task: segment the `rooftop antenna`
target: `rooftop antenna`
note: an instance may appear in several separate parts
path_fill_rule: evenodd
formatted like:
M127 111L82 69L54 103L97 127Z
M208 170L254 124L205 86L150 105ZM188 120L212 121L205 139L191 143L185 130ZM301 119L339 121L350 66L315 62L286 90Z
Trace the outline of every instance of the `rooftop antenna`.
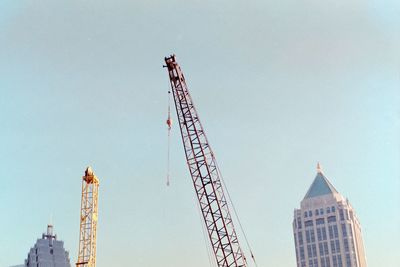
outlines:
M317 172L322 174L322 168L320 163L318 161L317 166Z

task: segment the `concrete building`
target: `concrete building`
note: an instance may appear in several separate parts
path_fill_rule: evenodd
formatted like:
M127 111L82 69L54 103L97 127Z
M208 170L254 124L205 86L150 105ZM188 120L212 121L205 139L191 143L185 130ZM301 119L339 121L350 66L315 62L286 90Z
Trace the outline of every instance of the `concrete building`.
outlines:
M328 180L322 172L320 165L318 164L316 176L307 193L301 203L300 209L295 209L294 213L293 228L296 253L297 267L367 267L362 238L361 231L361 227L354 210L348 200L339 193Z
M48 225L47 229L47 233L42 235L42 238L37 240L36 244L31 248L27 258L23 266L28 267L71 267L69 257L69 253L64 249L64 245L63 241L57 240L57 236L53 234L53 225Z

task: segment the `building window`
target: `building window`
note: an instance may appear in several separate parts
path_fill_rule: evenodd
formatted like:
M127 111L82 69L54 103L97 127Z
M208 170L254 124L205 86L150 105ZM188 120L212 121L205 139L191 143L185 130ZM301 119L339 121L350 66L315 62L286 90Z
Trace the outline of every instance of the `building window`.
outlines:
M327 213L330 213L330 207L327 208Z
M319 210L317 208L315 211L316 216L317 215L319 215Z
M325 242L323 243L324 247L324 254L327 255L329 254L328 242Z
M308 216L311 217L312 216L312 212L311 209L308 213Z
M330 239L333 239L333 226L331 225L329 225L329 235Z
M344 214L343 209L339 209L339 214L341 222L342 221L344 221Z
M305 227L312 227L313 225L313 221L311 220L305 222Z
M332 258L333 262L333 267L338 267L337 262L337 258L335 254Z
M318 247L319 245L319 251L321 256L323 256L324 255L323 244L322 242L319 242Z
M325 227L323 228L322 229L322 234L323 240L327 240L327 236Z
M315 235L314 230L310 230L311 240L311 242L315 242Z
M346 267L351 267L351 259L350 254L346 254Z
M347 229L345 224L341 224L343 237L346 237L347 235L347 230L345 229Z
M300 259L303 260L305 259L304 247L302 246L300 246Z
M344 246L345 252L349 252L349 243L347 238L345 238L344 241Z
M307 245L307 249L308 257L311 258L312 258L312 252L311 245Z
M339 253L340 253L340 246L338 238L335 242L336 246L336 252Z
M341 255L337 255L337 257L338 267L342 267L342 260Z
M333 226L334 234L335 238L338 238L339 237L338 232L338 228L336 224L334 225Z
M306 230L306 239L307 243L311 243L310 230Z
M298 234L298 239L299 245L303 245L303 236L301 231L299 231Z
M328 223L335 222L336 222L336 216L329 216L328 219Z
M320 214L323 215L324 213L324 209L322 207L320 210Z
M321 225L325 223L325 220L322 218L316 220L316 225Z
M335 207L333 205L331 208L332 213L333 212L335 212Z
M317 253L316 244L312 244L312 247L313 257L317 257Z
M322 241L322 235L321 228L317 228L317 235L318 241Z
M301 229L302 228L302 224L300 216L298 219L297 217L297 225L298 229Z
M308 215L307 211L305 211L304 214L305 219L307 216L308 218L307 214Z

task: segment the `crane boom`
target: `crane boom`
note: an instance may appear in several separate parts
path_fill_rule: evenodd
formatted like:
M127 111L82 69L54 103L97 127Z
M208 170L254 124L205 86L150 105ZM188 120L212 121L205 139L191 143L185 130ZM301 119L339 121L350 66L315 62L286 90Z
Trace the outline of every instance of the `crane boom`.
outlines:
M185 80L184 76L175 58L175 54L164 59L168 70L171 85L186 158L189 169L200 206L201 211L218 267L246 267L247 265L245 257L241 249L228 206L214 155L210 146L189 92Z
M98 210L98 196L99 180L90 167L88 167L85 172L85 174L82 178L82 188L80 220L80 233L79 244L78 259L75 267L96 267L96 246L97 232Z

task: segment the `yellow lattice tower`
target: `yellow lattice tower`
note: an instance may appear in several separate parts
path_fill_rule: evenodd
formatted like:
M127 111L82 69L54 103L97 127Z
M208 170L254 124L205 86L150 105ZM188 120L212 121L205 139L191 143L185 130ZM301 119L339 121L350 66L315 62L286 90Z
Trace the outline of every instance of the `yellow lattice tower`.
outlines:
M81 211L80 216L80 233L79 244L78 259L76 265L78 267L96 267L96 238L98 215L98 195L99 181L91 168L87 167L85 171L85 175L83 176L82 185Z

